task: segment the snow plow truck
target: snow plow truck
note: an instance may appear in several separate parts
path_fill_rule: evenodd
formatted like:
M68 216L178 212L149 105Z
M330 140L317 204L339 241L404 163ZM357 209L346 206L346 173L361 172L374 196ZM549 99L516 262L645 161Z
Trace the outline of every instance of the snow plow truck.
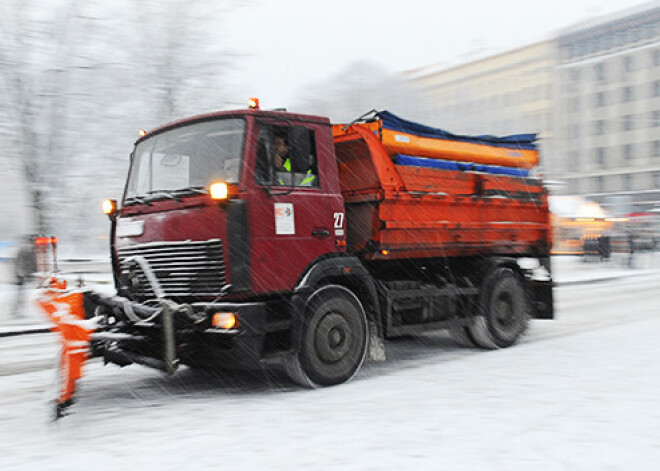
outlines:
M195 116L141 134L134 147L121 205L112 199L103 202L111 223L110 256L117 295L106 296L84 288L70 289L54 275L39 300L62 336L62 389L56 405L58 417L71 403L84 361L93 356L121 366L137 363L173 374L180 364L196 368L281 368L297 383L311 387L336 385L352 378L367 357L384 361L387 339L446 328L460 344L491 349L510 347L525 333L530 318L553 319L552 277L550 264L551 230L546 190L541 180L529 175L539 161L535 134L500 137L457 135L399 118L388 111L371 112L348 124L332 125L327 118L261 109L254 103L248 109Z

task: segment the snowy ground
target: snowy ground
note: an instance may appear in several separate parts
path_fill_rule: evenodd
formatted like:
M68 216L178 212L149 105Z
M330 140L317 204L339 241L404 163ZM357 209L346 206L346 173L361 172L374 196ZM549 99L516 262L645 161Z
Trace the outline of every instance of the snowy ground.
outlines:
M352 383L319 390L300 390L281 378L258 374L202 374L184 368L171 378L137 365L121 369L95 360L88 367L73 414L54 424L47 421L45 398L54 373L34 367L38 358L48 357L57 349L51 334L0 339L0 359L20 353L23 367L11 366L19 362L0 360L0 470L26 469L107 470L126 469L340 469L565 470L660 470L660 362L660 299L660 274L640 269L635 277L597 283L560 286L556 291L557 320L533 322L529 335L517 347L493 352L459 348L443 333L389 342L387 363L366 365ZM592 268L564 258L565 275ZM602 273L611 273L618 268L600 267Z

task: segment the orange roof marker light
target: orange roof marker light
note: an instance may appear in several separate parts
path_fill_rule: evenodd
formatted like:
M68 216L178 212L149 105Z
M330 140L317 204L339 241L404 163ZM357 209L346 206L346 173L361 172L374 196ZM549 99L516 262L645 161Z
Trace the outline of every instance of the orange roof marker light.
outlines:
M259 103L259 99L257 98L250 98L248 101L248 105L251 110L259 110L260 108Z
M144 137L146 135L146 131L142 129L141 128L138 132L138 133L140 137Z

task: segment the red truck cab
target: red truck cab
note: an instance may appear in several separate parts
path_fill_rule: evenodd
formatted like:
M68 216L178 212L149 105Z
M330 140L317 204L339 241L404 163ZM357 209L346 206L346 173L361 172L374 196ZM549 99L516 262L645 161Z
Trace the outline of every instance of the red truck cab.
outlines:
M291 291L309 263L320 257L345 250L345 232L342 202L334 157L331 127L328 119L287 113L245 110L236 112L216 113L184 120L157 129L143 136L136 144L122 206L117 221L116 244L119 279L130 275L128 267L121 267L122 261L129 256L144 255L152 263L167 295L182 300L217 297L228 284L227 296L243 298ZM283 175L275 168L274 139L282 135L288 142L291 171ZM213 199L208 192L210 184L224 182L229 188L227 199ZM120 292L133 289L139 292L139 276L118 286Z

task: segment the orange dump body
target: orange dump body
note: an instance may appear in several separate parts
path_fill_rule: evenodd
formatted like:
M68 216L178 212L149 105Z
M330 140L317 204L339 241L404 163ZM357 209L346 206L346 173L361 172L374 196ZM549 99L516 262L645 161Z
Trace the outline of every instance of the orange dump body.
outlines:
M368 259L391 259L478 255L513 255L548 256L551 245L551 229L546 191L539 179L504 176L476 172L398 165L393 162L389 151L371 128L374 124L354 124L343 130L341 124L333 127L341 188L346 207L347 235L348 250L362 255Z

